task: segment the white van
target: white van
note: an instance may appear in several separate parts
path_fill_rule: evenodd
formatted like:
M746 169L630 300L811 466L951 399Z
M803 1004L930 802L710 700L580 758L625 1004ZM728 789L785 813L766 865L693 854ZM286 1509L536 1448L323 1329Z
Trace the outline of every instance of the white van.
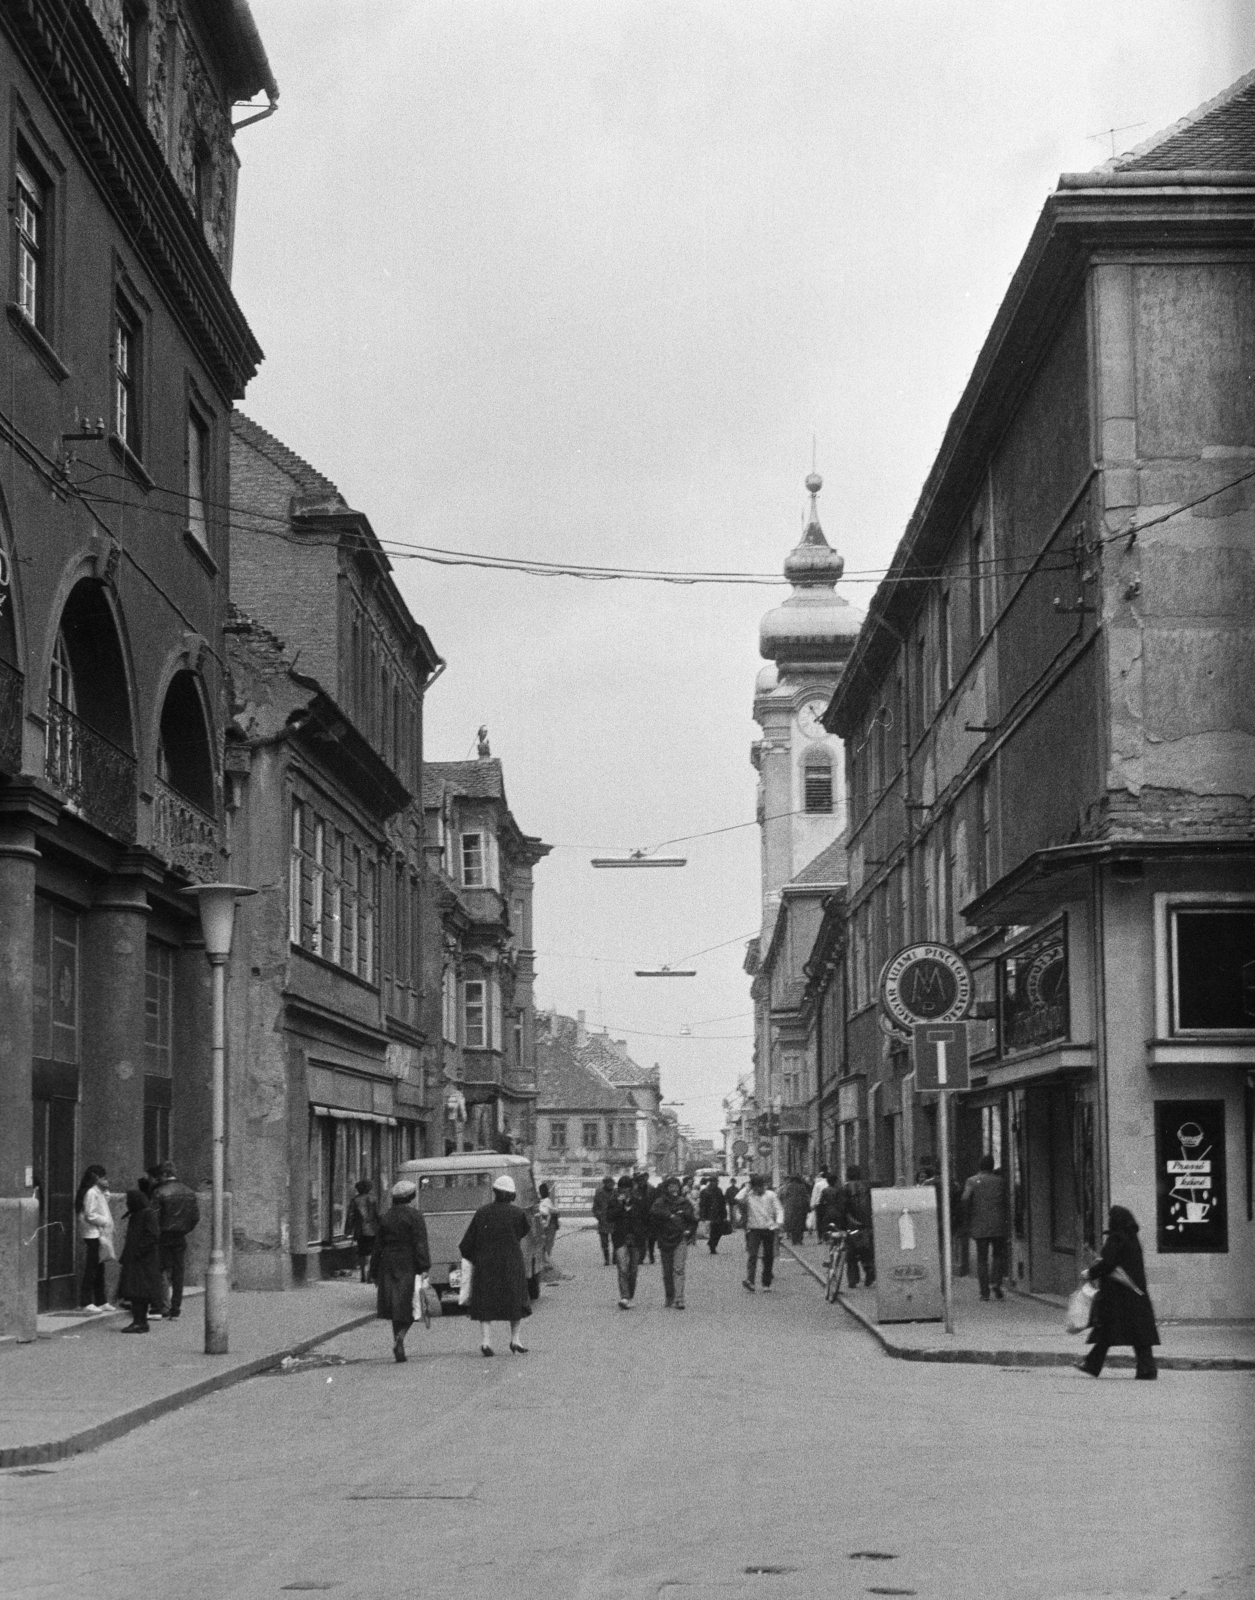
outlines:
M543 1229L538 1218L538 1196L532 1166L527 1157L486 1151L470 1151L452 1155L416 1159L400 1164L395 1179L408 1179L417 1185L416 1204L426 1223L431 1258L430 1281L443 1297L456 1297L460 1282L460 1242L475 1211L492 1200L492 1183L504 1173L516 1184L515 1202L527 1215L531 1225L529 1235L521 1243L531 1299L539 1299L543 1252Z

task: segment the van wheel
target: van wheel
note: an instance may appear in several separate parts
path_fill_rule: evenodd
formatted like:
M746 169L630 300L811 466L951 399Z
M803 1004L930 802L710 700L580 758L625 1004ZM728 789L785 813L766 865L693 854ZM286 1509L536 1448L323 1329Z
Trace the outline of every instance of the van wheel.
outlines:
M529 1277L527 1285L528 1288L529 1298L533 1301L539 1300L541 1293L541 1278L538 1270Z

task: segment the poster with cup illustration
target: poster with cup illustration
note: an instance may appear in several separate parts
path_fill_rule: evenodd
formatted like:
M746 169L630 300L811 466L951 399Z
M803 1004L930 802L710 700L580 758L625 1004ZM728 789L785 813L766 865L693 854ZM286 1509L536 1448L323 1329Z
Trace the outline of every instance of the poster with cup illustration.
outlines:
M1159 1252L1226 1252L1228 1248L1224 1102L1220 1100L1155 1101L1157 1176L1157 1241Z

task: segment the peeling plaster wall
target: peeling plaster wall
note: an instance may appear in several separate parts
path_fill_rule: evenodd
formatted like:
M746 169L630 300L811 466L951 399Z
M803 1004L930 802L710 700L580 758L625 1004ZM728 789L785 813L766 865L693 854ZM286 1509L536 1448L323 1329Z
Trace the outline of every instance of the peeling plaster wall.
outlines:
M1094 273L1102 361L1099 376L1106 460L1104 588L1111 726L1107 778L1109 826L1117 833L1248 835L1255 822L1255 478L1232 482L1255 469L1255 266L1218 263L1105 266ZM1159 520L1130 543L1117 536L1130 526Z

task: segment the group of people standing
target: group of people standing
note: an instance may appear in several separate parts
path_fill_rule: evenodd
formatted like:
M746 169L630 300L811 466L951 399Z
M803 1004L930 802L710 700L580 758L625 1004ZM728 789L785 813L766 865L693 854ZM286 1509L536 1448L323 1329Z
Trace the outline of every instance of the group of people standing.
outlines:
M166 1162L152 1166L126 1194L126 1236L119 1256L115 1246L115 1223L110 1205L107 1170L95 1163L86 1169L74 1199L78 1230L84 1246L84 1267L80 1293L80 1306L90 1313L111 1313L116 1307L108 1302L105 1280L107 1260L119 1259L121 1268L117 1288L118 1303L129 1306L132 1321L121 1330L125 1334L150 1332L150 1317L176 1321L181 1316L188 1235L200 1224L199 1202L194 1191L178 1180L174 1164Z

